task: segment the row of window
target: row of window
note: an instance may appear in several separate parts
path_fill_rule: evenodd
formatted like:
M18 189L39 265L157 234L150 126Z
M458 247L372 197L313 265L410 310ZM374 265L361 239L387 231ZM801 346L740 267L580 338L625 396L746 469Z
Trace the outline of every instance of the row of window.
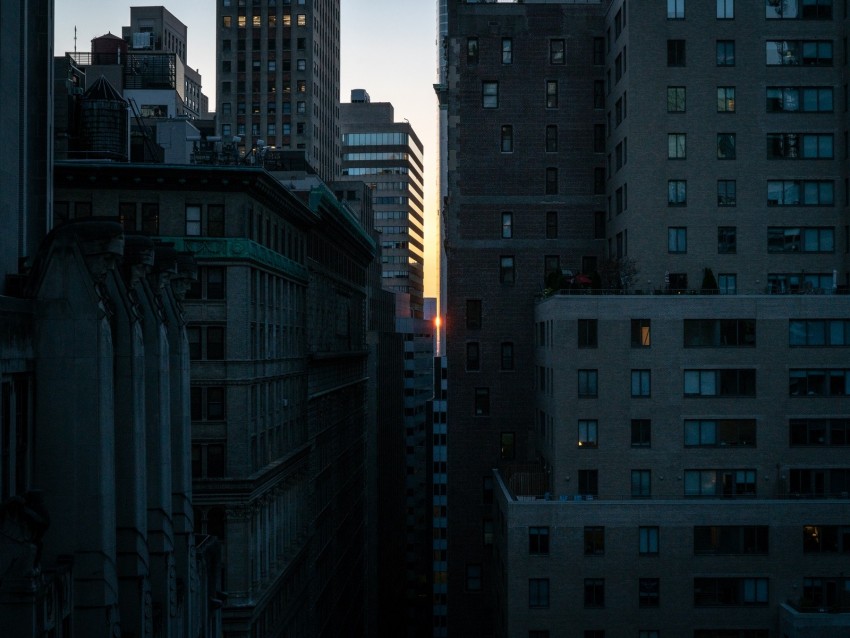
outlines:
M820 228L814 227L806 228L794 227L768 227L767 232L767 253L831 253L835 251L835 228L827 227ZM675 254L683 254L688 252L687 239L687 227L668 227L668 253ZM718 244L717 253L722 254L734 254L737 248L736 239L736 227L725 227L718 227ZM722 291L728 293L734 293L736 286L722 286ZM717 277L729 275L722 274Z
M834 139L832 134L774 133L769 133L767 137L767 159L834 159ZM667 158L679 160L687 158L687 133L667 133ZM736 133L717 133L716 138L716 159L736 159Z
M766 206L834 206L834 180L797 180L768 180L766 187ZM677 179L670 179L668 183L668 206L687 206L687 180ZM718 205L726 206L734 205L734 186L732 186L732 204L726 196L721 196L721 182L718 182ZM726 134L731 140L727 138L726 159L734 159L734 134ZM728 181L723 180L723 188L728 189ZM720 147L718 143L718 157L720 153Z
M756 320L745 318L732 318L728 319L683 319L683 347L754 347L756 343ZM850 345L850 319L789 319L789 346L841 346ZM599 343L598 319L578 319L576 324L577 332L577 345L581 348L597 348ZM633 348L651 347L651 319L630 319L630 343ZM541 334L537 346L544 346Z
M768 604L768 578L760 577L694 577L693 585L694 607L729 606L759 606ZM528 582L529 594L529 609L549 608L550 604L550 586L548 578L530 578ZM660 578L638 578L638 605L643 608L660 606ZM605 607L605 578L584 578L584 608L598 608Z
M234 24L240 29L244 29L249 26L259 30L263 25L263 16L256 14L252 16L240 15L236 16L228 15L221 16L221 28L232 28ZM294 24L299 27L307 27L307 14L296 14ZM281 17L280 23L284 27L291 27L293 24L292 14L284 13ZM278 22L277 17L274 13L268 13L266 22L269 28L273 28L277 26Z
M685 0L667 0L667 18L673 20L685 20ZM716 18L719 20L734 19L734 14L735 0L717 0L716 9Z
M275 54L278 49L278 42L280 42L280 51L290 51L292 47L292 42L291 38L279 38L271 37L266 42L266 50L269 55ZM241 52L246 51L246 39L243 31L238 32L237 47L236 51ZM222 54L227 55L233 52L232 40L228 38L222 39ZM256 53L260 53L263 40L257 36L251 39L251 50ZM296 51L307 51L307 37L298 37L296 40Z
M559 138L557 125L546 125L543 140L543 147L546 153L553 153L558 151L558 140ZM513 125L507 124L500 127L500 149L502 153L510 153L514 152L514 130ZM600 137L598 133L598 128L595 128L594 145L595 152L604 152L604 127L602 127L601 150L600 149ZM596 127L601 127L601 125L596 125Z
M549 63L553 65L564 65L566 62L566 41L563 39L549 39L549 48L548 55ZM509 37L502 37L499 51L502 65L509 65L514 63L514 55L513 39ZM479 37L473 36L467 38L466 61L468 65L473 65L478 64L480 57ZM601 62L596 62L597 57L594 57L594 64L601 64Z
M480 346L479 342L468 342L466 346L466 371L477 371L481 370L481 361ZM503 371L510 371L514 370L514 346L513 342L502 342L500 345L500 369Z
M829 86L800 86L780 87L772 86L766 88L765 99L766 113L832 113L834 109L834 88ZM736 113L736 86L718 86L716 90L716 112L721 113ZM687 89L683 86L667 86L667 113L685 113L687 106Z
M683 439L685 447L728 447L755 446L757 441L756 435L757 423L755 419L745 418L726 418L722 419L686 419L683 424ZM850 445L850 419L843 417L830 418L789 418L789 445L793 447L808 446L833 446L840 447ZM632 419L630 423L630 443L632 447L652 447L652 423L650 419ZM578 420L577 447L598 447L598 420ZM579 396L595 396L587 393L596 392L595 371L579 371ZM540 413L541 427L544 414Z

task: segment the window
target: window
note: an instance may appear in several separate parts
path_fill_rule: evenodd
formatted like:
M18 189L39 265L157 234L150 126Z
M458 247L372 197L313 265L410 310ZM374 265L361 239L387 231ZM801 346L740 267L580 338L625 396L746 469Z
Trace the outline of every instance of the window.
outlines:
M648 526L644 527L639 527L639 555L657 555L659 551L659 528L654 526Z
M722 113L731 113L735 112L736 105L735 98L735 87L717 87L717 112Z
M767 159L833 159L833 134L827 134L775 133L767 134Z
M529 608L549 608L549 578L530 578L528 582L529 592Z
M536 555L549 555L549 527L532 526L528 528L528 547L529 554Z
M833 87L766 87L766 112L833 112Z
M789 374L789 396L850 396L850 375L847 370L837 369L790 369Z
M502 432L500 436L500 458L503 460L513 460L515 457L515 434L512 432Z
M558 129L557 125L546 125L545 144L545 148L546 152L558 152Z
M187 327L187 335L189 343L190 360L224 360L225 332L224 327L218 326L202 326L192 325Z
M578 420L578 426L577 447L596 448L598 444L597 435L598 424L596 420Z
M578 348L596 348L598 344L597 325L597 319L577 319L578 341Z
M641 469L640 470L631 470L631 496L634 498L646 498L651 496L651 470Z
M631 447L651 447L651 421L648 419L631 419Z
M718 206L736 206L736 180L717 180L717 200Z
M503 284L515 284L515 265L513 256L500 256L500 272L499 281Z
M594 167L594 194L601 195L605 194L605 167Z
M561 65L565 64L565 40L561 39L550 40L550 64L554 64Z
M555 167L547 167L545 175L545 194L558 194L558 169Z
M708 578L694 578L694 605L698 607L713 606L764 605L768 604L768 578L730 577L710 577Z
M648 347L651 345L651 319L631 319L631 347L635 348Z
M604 527L600 526L584 526L584 555L600 555L604 554L605 548L605 544Z
M717 0L717 8L716 15L717 19L734 19L734 0Z
M159 235L159 204L146 204L142 203L142 232L149 235Z
M190 393L190 408L192 421L223 421L225 418L225 394L223 386L192 386Z
M719 294L731 294L733 295L737 293L737 275L733 273L719 273L717 277Z
M677 39L667 40L667 67L685 66L685 40Z
M558 215L557 211L546 211L546 224L545 233L546 239L556 239L558 236Z
M631 397L649 397L651 394L651 370L631 370Z
M185 217L186 221L185 232L187 236L201 236L201 207L196 205L187 205L185 209Z
M639 578L639 607L643 608L654 607L658 607L660 603L660 579L656 578Z
M684 370L684 396L689 397L699 396L703 397L712 396L756 396L756 373L755 369L717 369L713 370Z
M816 419L798 418L789 420L790 442L791 446L845 446L850 445L850 418Z
M791 319L789 323L789 346L826 346L837 347L850 345L850 320L842 319L831 319L813 320Z
M490 411L489 388L475 388L474 393L474 416L489 416Z
M776 2L776 0L766 0L766 18L771 19L832 19L832 14L833 0L785 0L782 2Z
M301 27L305 27L307 23L306 16L305 14L298 14L297 17L297 26Z
M668 227L668 253L687 253L687 228L681 227Z
M687 184L686 180L668 180L668 206L687 206Z
M593 608L604 607L605 602L604 579L588 578L584 580L584 606L587 608Z
M501 153L513 153L513 129L512 125L501 125Z
M482 82L482 108L497 108L499 104L499 87L498 82L490 81Z
M512 238L513 234L513 226L512 224L513 216L511 212L503 212L501 215L501 238Z
M768 180L767 185L767 206L832 206L834 202L834 185L832 181L804 180Z
M192 285L186 295L186 299L196 299L221 300L225 298L225 276L224 267L200 266L198 270L198 278Z
M669 86L667 89L667 113L676 113L685 112L686 106L686 88L679 86Z
M684 347L755 347L756 325L755 319L685 319L684 324Z
M766 44L766 65L771 66L793 66L797 65L812 66L833 66L833 42L829 40L768 40Z
M756 471L751 469L741 470L685 470L684 475L684 496L721 496L725 497L744 496L756 496Z
M594 469L580 469L578 472L578 491L580 495L587 496L598 496L598 470Z
M682 133L670 133L668 136L668 159L686 159L686 134Z
M470 330L476 330L481 328L482 322L482 301L479 299L467 299L466 304L466 327Z
M501 370L506 371L514 369L514 346L512 342L503 342L501 345L500 355L501 366Z
M512 38L502 38L502 64L512 64Z
M721 133L717 135L717 158L727 160L736 158L736 137L734 133Z
M768 227L768 253L834 253L835 245L834 228L822 228L800 227L791 228L785 227Z
M471 37L467 39L467 64L477 64L479 59L479 43L477 37Z
M803 553L850 553L850 526L826 525L805 525L803 528Z
M577 370L578 378L578 397L596 397L598 393L598 371L589 369Z
M466 564L466 590L471 592L474 591L480 591L482 586L482 568L481 564Z
M844 468L840 469L792 469L789 473L789 493L794 494L837 498L850 489L850 469Z
M605 109L605 90L604 81L599 80L594 81L593 106L596 109Z
M558 82L554 80L546 80L546 108L558 108Z
M735 42L732 40L718 40L716 43L716 62L717 66L735 66Z
M600 37L593 37L593 65L598 66L604 65L605 61L605 45L604 38Z
M685 19L685 0L667 0L667 19Z
M699 420L685 419L684 424L684 447L748 446L756 446L756 421L752 419L733 419Z
M719 526L693 526L694 554L734 555L741 554L768 554L769 527L765 525L723 525Z
M466 371L478 371L480 368L480 346L478 342L468 342L466 345Z

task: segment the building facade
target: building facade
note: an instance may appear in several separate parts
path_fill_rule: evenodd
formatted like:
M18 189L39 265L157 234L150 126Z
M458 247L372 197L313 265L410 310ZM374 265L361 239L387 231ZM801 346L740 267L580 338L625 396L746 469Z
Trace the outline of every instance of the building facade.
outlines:
M224 637L334 635L340 624L363 628L365 591L364 470L366 422L365 270L375 248L355 219L322 184L294 194L263 169L75 162L57 165L62 189L57 195L57 208L72 219L84 214L117 212L126 232L146 231L193 255L198 265L198 280L186 294L187 339L191 363L190 414L192 426L191 450L184 450L194 481L194 532L214 536L221 541L222 619Z
M494 526L492 468L534 459L533 334L534 298L545 290L547 273L564 268L577 272L597 270L605 241L595 238L595 223L604 207L604 128L600 147L593 132L604 125L604 110L594 108L593 83L605 77L603 64L594 65L593 46L603 24L599 3L449 3L447 7L446 79L437 89L446 112L447 190L443 192L447 280L445 320L447 338L448 482L447 630L449 635L490 636L495 612L489 592L496 574L491 572L492 534Z
M217 0L217 117L220 135L227 140L237 137L234 141L243 154L257 148L259 142L283 150L300 151L326 182L335 179L339 174L340 2L336 0L281 2L271 0L249 3L242 0Z
M519 3L447 3L446 74L436 88L446 115L446 211L448 370L448 635L547 636L797 636L846 631L846 613L822 622L811 610L845 610L847 581L834 560L842 545L846 491L843 347L847 281L846 119L841 109L847 62L840 50L847 14L829 2L560 2ZM563 288L594 295L557 295L536 305L535 301ZM536 190L532 206L517 195Z
M381 234L381 252L383 285L387 289L409 299L409 316L422 318L423 308L424 230L424 179L423 146L409 122L394 122L394 109L391 103L372 103L366 90L358 89L352 91L351 103L340 105L340 122L342 138L341 174L343 179L361 180L371 185L373 192L373 207L376 227Z

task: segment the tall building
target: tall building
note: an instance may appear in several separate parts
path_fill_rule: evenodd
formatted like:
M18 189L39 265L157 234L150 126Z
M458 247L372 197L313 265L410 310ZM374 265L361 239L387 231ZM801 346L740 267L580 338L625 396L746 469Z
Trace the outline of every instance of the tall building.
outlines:
M392 103L372 103L366 90L354 89L351 96L351 103L341 105L342 160L341 169L343 179L365 180L372 188L376 229L381 233L382 255L382 275L385 289L409 298L409 316L422 318L423 305L424 231L424 177L423 146L409 122L395 122Z
M244 154L257 147L259 142L277 149L300 151L325 182L339 176L340 0L303 0L280 2L273 0L256 0L250 3L240 0L217 0L217 118L223 138L239 137L238 145Z
M604 123L604 110L593 108L594 81L603 79L604 67L592 65L594 40L603 28L600 3L529 3L521 4L449 3L444 48L447 58L446 80L437 88L446 110L448 162L443 215L447 269L447 307L444 313L447 333L448 479L448 635L490 636L496 616L487 591L498 574L490 564L494 526L492 469L534 458L535 391L533 322L535 297L544 290L548 273L565 268L576 272L597 270L604 242L594 236L594 222L604 205L604 129L600 148L593 132Z
M542 636L826 636L848 631L848 614L818 615L813 610L848 611L847 580L837 557L844 551L849 467L846 456L847 373L841 359L850 302L847 292L846 118L841 112L847 60L840 53L847 15L829 2L590 2L526 2L447 4L446 75L436 88L443 104L449 164L443 199L446 209L448 372L448 635Z

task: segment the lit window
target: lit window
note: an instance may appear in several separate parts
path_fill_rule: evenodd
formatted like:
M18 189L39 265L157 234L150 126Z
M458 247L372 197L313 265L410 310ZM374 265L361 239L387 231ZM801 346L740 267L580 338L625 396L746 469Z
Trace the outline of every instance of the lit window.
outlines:
M597 447L597 428L598 424L596 420L578 420L578 428L577 447L588 447L593 448Z
M307 19L305 14L298 14L297 17L297 26L301 27L305 27L307 23Z
M255 28L260 28L262 25L261 20L261 16L257 15L256 15L252 17L252 26Z
M513 216L511 212L503 212L501 218L501 238L511 238L513 235L513 225L512 227Z

